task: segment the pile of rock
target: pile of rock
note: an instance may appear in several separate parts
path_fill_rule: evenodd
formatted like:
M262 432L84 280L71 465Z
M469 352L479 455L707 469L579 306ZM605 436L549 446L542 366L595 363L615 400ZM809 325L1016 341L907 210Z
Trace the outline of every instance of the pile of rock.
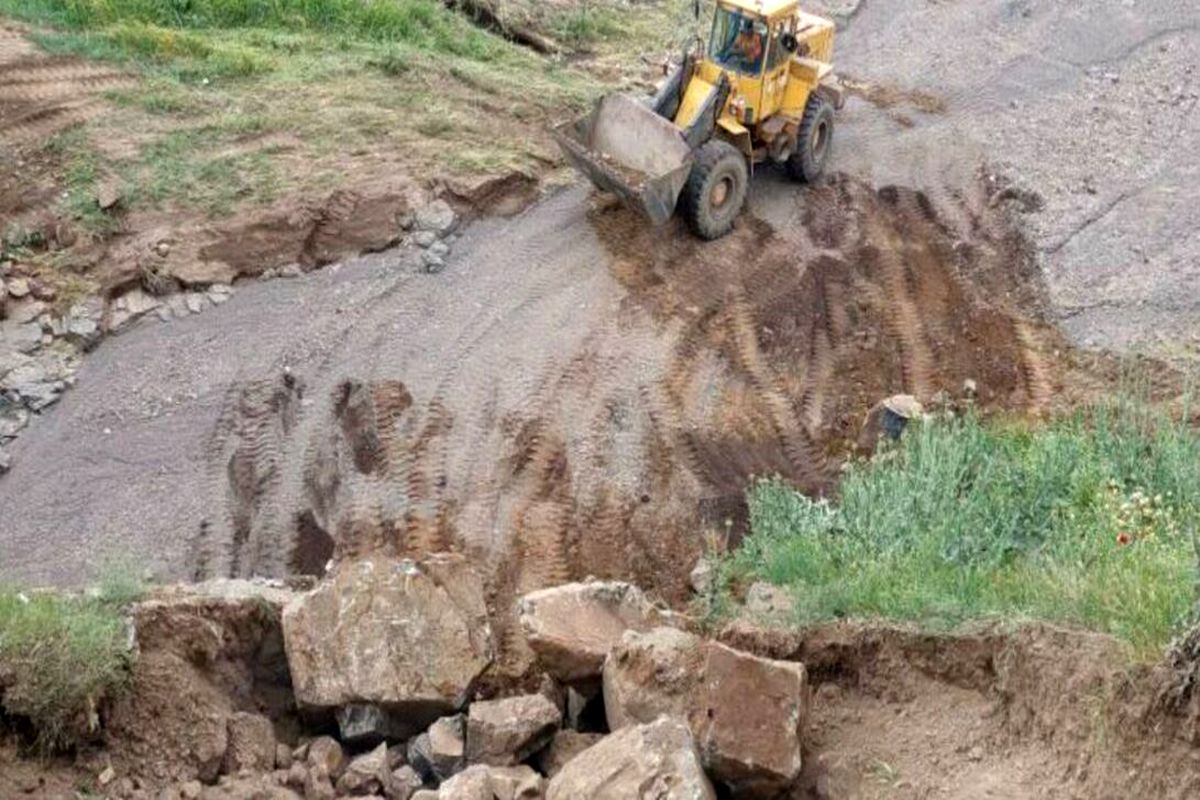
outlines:
M441 272L445 265L445 260L456 237L454 232L458 225L459 219L453 208L445 200L435 199L421 208L413 215L403 221L403 225L409 232L406 241L422 249L421 262L425 271L431 273Z
M392 800L583 800L606 798L768 798L789 792L800 779L809 690L804 665L756 657L695 635L628 583L597 581L565 585L525 595L516 608L520 630L543 675L538 692L481 698L480 681L493 665L494 647L482 581L463 555L441 553L415 560L378 556L339 564L320 584L305 592L227 581L142 605L135 613L139 638L151 643L138 660L142 672L157 663L150 682L162 691L165 678L194 673L183 688L166 687L162 698L191 697L174 708L147 705L130 720L188 714L143 736L144 747L175 753L190 764L161 795L137 789L130 770L112 796L203 800L377 798ZM296 725L265 709L252 710L237 698L197 713L194 700L211 691L213 673L237 687L258 684L274 670L272 658L282 663L304 728L326 728L338 734L296 739ZM210 736L196 733L217 720Z

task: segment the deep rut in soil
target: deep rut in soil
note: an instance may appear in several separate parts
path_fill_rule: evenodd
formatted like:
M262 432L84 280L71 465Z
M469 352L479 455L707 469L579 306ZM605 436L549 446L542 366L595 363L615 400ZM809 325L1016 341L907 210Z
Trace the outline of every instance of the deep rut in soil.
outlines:
M745 487L757 476L777 475L812 494L826 492L869 407L883 396L905 391L927 400L937 391L956 393L968 377L977 382L983 405L1033 411L1046 403L1052 354L1042 350L1040 323L1004 305L1003 297L1030 297L1028 252L1007 226L966 203L954 216L971 220L970 231L954 231L920 194L894 186L876 191L846 178L809 191L808 206L838 210L836 215L806 214L802 242L779 235L749 215L732 235L714 244L700 243L677 227L655 232L623 208L596 209L589 215L615 281L613 306L577 315L585 334L570 348L554 337L526 336L508 346L542 353L543 372L510 375L496 362L470 384L450 363L433 391L422 396L400 375L377 363L372 378L342 378L321 398L291 375L231 387L208 449L212 509L194 543L193 575L320 572L327 558L379 550L409 555L447 548L469 551L488 569L495 606L504 610L519 592L588 575L631 578L672 601L685 597L685 576L706 541L727 541L745 530ZM525 660L514 643L507 654L518 672Z

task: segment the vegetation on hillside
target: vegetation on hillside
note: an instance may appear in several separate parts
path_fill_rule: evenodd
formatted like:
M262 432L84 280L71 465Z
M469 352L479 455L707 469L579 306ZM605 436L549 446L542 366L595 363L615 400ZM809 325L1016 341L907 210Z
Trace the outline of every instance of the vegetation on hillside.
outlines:
M119 694L127 685L130 664L129 635L123 609L141 593L141 584L119 571L112 571L95 591L83 596L49 592L25 592L0 588L0 711L11 718L26 719L35 733L38 746L45 751L65 748L76 744L95 731L100 703Z
M1144 655L1157 655L1175 632L1193 618L1197 584L1197 537L1200 533L1200 432L1131 401L1097 406L1046 424L985 423L975 417L936 420L911 426L899 446L849 469L834 501L812 500L775 481L760 482L750 494L752 533L727 566L736 574L790 587L801 622L852 616L912 620L943 628L973 619L1042 619L1080 625L1119 636Z

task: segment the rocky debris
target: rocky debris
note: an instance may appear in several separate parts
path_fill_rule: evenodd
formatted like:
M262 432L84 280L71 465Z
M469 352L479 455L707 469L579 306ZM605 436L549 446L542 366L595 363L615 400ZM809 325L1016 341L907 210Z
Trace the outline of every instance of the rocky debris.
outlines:
M309 770L333 779L340 776L347 763L344 751L339 742L331 737L327 736L320 736L310 742L305 750L304 761Z
M7 293L14 299L22 299L27 297L30 293L30 283L28 279L23 277L13 277L6 280L5 285L7 289Z
M711 561L705 557L701 557L689 575L689 585L697 595L707 595L712 591L715 578L714 571Z
M415 732L437 718L462 706L481 674L493 661L493 647L482 582L462 555L433 554L420 561L379 557L341 563L314 591L293 601L283 612L283 629L296 699L301 708L319 710L357 703L376 703L393 715L398 724Z
M549 781L545 800L607 800L611 798L654 798L658 800L715 800L716 794L701 766L700 754L687 724L677 719L663 717L646 724L629 726L609 735L571 760Z
M522 762L547 744L561 723L561 712L555 704L540 694L477 702L471 705L467 719L467 762L501 766L508 766Z
M0 474L3 474L7 472L11 469L12 459L11 455L2 447L0 447Z
M388 764L387 744L381 744L373 750L358 756L351 760L336 782L336 788L340 795L355 796L378 795L390 790L392 783L392 774Z
M443 781L461 770L466 762L466 719L462 714L440 718L426 731L410 740L407 749L407 760L416 772L425 779L433 781Z
M743 608L751 618L763 622L786 623L792 621L796 615L794 599L786 588L760 581L752 584L747 592Z
M424 786L424 782L419 774L409 765L402 765L392 771L390 782L386 795L389 800L410 800L414 794Z
M565 764L584 751L604 738L604 734L580 732L568 729L564 729L555 733L550 743L537 757L537 764L542 774L550 778L554 777Z
M275 766L276 756L276 739L271 720L258 714L243 712L236 712L227 719L227 747L224 757L223 771L228 774L235 774L243 770L270 770Z
M710 774L740 797L767 797L788 787L799 777L802 765L801 737L808 714L809 688L803 664L765 659L664 627L646 634L629 631L604 665L604 696L611 729L646 722L666 714L687 720L703 754L703 761Z
M518 605L519 621L526 640L544 670L557 680L567 683L579 682L599 677L609 650L620 641L626 630L648 630L669 621L669 615L653 606L637 587L623 582L592 582L569 584L537 591L522 597Z
M439 237L443 237L453 232L458 222L458 218L452 207L444 200L436 199L416 211L415 225L418 231L429 231L434 233Z
M429 249L421 253L421 258L423 269L426 273L433 274L441 272L445 266L445 261L443 257L436 254Z
M431 230L419 230L413 236L413 241L419 248L429 248L438 241L438 237L437 233Z
M473 765L442 784L437 792L418 792L412 796L412 800L419 800L423 795L431 800L540 800L543 796L544 779L529 766L498 767L483 765Z
M372 745L384 740L406 738L408 732L403 724L398 724L395 718L377 704L353 703L336 708L335 715L341 740L349 744L360 745Z

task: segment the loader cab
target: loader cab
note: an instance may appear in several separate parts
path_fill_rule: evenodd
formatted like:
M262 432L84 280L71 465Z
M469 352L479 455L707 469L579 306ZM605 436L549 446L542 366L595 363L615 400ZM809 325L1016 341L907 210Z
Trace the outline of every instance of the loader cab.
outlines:
M765 4L756 0L729 0L716 5L707 56L710 63L728 76L732 87L731 112L744 125L752 125L780 111L786 86L789 60L796 47L796 0L766 0Z

